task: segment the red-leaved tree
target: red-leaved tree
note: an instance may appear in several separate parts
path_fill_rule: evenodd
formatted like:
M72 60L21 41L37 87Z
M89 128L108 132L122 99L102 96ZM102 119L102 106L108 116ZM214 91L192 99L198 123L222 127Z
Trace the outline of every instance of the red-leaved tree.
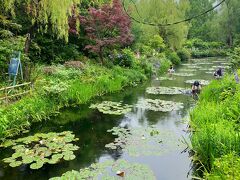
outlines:
M80 18L80 24L84 27L87 36L90 40L90 44L84 48L98 54L103 64L103 58L105 49L113 48L117 46L121 46L120 47L128 45L133 41L133 37L131 33L131 29L130 28L131 22L129 18L124 11L122 6L119 0L113 0L112 4L108 4L104 5L99 9L91 8L89 10L89 14L86 16Z

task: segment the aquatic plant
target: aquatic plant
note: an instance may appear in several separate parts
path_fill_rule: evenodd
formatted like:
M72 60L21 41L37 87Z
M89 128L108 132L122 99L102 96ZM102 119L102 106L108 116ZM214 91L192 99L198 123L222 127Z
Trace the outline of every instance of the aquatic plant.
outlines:
M111 180L123 179L130 180L137 179L141 179L156 180L156 179L152 170L146 165L141 164L137 163L128 162L128 161L121 159L120 159L116 161L108 160L104 162L100 163L96 163L91 165L87 168L83 169L80 169L80 171L76 171L72 170L65 173L60 177L56 177L49 179L52 180L57 180L76 179L82 180L87 179L96 179L108 180L113 179Z
M182 107L183 109L183 103L180 103L171 101L167 101L156 99L155 100L151 99L141 99L136 105L136 107L149 110L155 111L168 112L181 109Z
M206 62L198 62L194 64L198 65L212 65L214 63Z
M201 85L208 85L210 82L207 80L186 80L185 83L190 84L192 84L196 81L200 82Z
M121 150L124 152L128 153L129 156L137 157L138 156L153 156L151 155L159 156L179 149L183 147L182 143L178 141L178 138L173 132L165 130L160 130L155 127L149 127L133 128L127 129L119 127L115 127L110 130L107 131L111 133L116 136L118 137L116 138L115 138L114 142L107 144L105 147L112 150L117 150L117 151Z
M197 70L193 69L182 69L179 71L188 72L193 72Z
M174 76L178 76L187 77L194 76L196 74L186 73L173 73Z
M213 76L214 72L210 71L204 72L207 74L212 74Z
M173 77L159 77L155 79L161 81L168 80L175 80L175 78Z
M89 107L92 109L99 109L97 110L105 114L120 115L125 114L131 111L133 106L131 105L124 104L121 102L104 101L102 103L94 104L93 104Z
M147 93L150 94L163 94L161 95L165 94L170 95L183 94L187 92L188 90L184 88L178 87L148 87L146 90Z
M23 164L30 164L30 169L38 169L42 167L46 163L51 164L55 164L59 162L62 158L67 161L75 159L75 154L74 156L73 151L78 150L78 146L74 145L70 143L78 140L72 132L68 131L63 131L65 132L57 133L51 132L46 134L40 133L33 135L35 136L30 136L6 142L1 146L8 147L12 146L12 148L15 152L13 153L11 157L3 159L4 162L9 164L11 167L15 167L19 166Z

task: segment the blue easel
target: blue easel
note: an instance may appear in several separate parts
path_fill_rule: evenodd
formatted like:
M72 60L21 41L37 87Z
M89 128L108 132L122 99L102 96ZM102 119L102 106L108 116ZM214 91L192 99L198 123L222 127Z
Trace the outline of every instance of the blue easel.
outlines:
M12 81L11 84L13 86L17 85L16 84L16 82L17 76L20 70L20 74L23 81L23 74L21 60L20 61L21 52L14 52L11 59L10 58L10 62L8 70L9 77L9 81ZM12 80L13 77L13 81Z

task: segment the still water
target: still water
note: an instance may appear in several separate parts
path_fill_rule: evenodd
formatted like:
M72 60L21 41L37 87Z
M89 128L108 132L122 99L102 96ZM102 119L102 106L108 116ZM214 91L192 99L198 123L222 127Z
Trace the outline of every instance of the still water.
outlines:
M196 102L190 95L150 95L146 93L146 87L156 87L160 86L167 87L176 87L191 88L191 85L184 82L187 80L196 79L209 80L213 79L212 72L219 66L223 66L222 62L226 62L227 60L216 58L192 60L187 63L176 68L177 73L195 74L192 76L182 77L178 76L174 76L175 80L158 80L154 78L150 81L135 87L127 88L120 92L96 98L88 104L73 108L65 108L59 115L41 123L37 123L33 125L30 132L24 136L32 135L38 132L46 133L53 132L72 131L80 141L74 143L81 148L74 152L76 159L69 161L63 161L55 165L46 164L39 170L32 170L27 166L21 166L13 169L1 161L0 164L0 179L7 180L45 180L56 176L60 176L64 173L71 170L78 170L87 167L93 163L103 162L107 160L113 160L124 159L130 162L137 162L148 166L153 172L156 178L160 180L180 180L191 179L192 165L190 154L184 141L189 142L188 124L189 118L189 112L194 106ZM160 131L166 131L170 132L174 135L171 140L177 145L159 155L152 155L130 156L127 152L120 149L116 150L110 150L105 147L106 144L113 142L116 137L106 131L114 127L137 128L145 128L154 125ZM99 103L103 101L112 101L121 102L135 106L141 99L158 99L184 103L184 107L180 110L169 112L156 112L141 108L134 107L132 111L122 116L110 115L105 115L88 107L93 103ZM11 156L12 151L8 148L0 151L0 159ZM162 139L163 143L167 140L167 136Z

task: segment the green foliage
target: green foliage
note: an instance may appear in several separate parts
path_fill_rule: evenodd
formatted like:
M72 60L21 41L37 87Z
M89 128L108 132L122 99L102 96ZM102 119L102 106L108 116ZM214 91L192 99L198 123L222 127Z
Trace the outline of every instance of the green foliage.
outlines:
M45 134L40 133L35 135L17 139L7 144L3 144L4 147L12 146L12 149L15 150L11 157L2 160L6 163L10 163L9 165L12 167L16 167L25 164L30 164L30 169L38 169L42 167L45 163L54 164L58 163L62 158L69 161L75 159L75 154L74 156L73 151L78 150L78 146L73 145L71 142L77 141L74 135L70 131L66 131L61 133L53 133L53 132Z
M20 37L14 37L5 39L1 39L0 42L0 71L5 71L5 73L7 73L7 69L10 59L10 58L14 51L18 51L22 52L24 47L25 40L24 37L18 36ZM22 53L21 59L23 62L28 60L28 58Z
M114 58L113 56L114 60L114 64L117 65L124 67L129 67L129 68L133 67L134 64L136 60L134 52L131 51L131 49L126 48L124 49L119 53L115 51Z
M131 111L132 110L132 106L131 105L123 104L122 103L122 102L117 103L119 102L104 101L104 102L97 104L93 104L89 107L92 109L98 109L98 111L103 112L101 113L105 114L120 115L125 114Z
M234 52L230 53L231 65L232 67L237 69L240 68L240 47L236 47L233 51Z
M143 70L122 68L123 67L116 66L111 69L106 69L108 68L88 64L83 71L69 68L65 68L61 66L58 68L55 67L51 69L49 74L40 74L41 78L36 81L35 87L36 91L26 97L15 103L5 107L0 107L0 136L1 138L15 135L27 128L34 122L41 121L48 118L58 112L61 107L68 106L74 106L88 102L91 98L105 94L115 92L120 90L124 87L134 85L138 82L146 81L146 77Z
M191 57L191 53L185 48L183 48L179 50L178 49L177 53L178 57L182 60L180 61L188 61Z
M68 19L73 13L72 7L75 5L79 5L81 1L77 0L63 0L60 2L57 0L49 0L41 1L37 2L33 0L5 0L1 3L5 11L6 12L10 12L15 18L17 12L22 8L25 12L25 16L29 15L28 16L33 25L38 25L39 30L44 31L46 31L50 26L52 31L59 38L66 39L64 40L68 41L68 36L69 28ZM75 11L75 15L78 15L78 12L76 8ZM29 26L31 26L30 23Z
M149 46L153 49L158 52L161 52L165 49L166 45L165 46L163 38L159 35L154 35L150 40L149 38L148 46Z
M172 64L170 60L166 58L161 58L160 61L160 67L158 71L158 74L162 74L166 73L168 69L169 69L171 64Z
M235 152L239 155L240 149L239 143L240 139L239 133L240 111L240 90L240 86L235 81L233 75L227 75L224 79L212 81L209 86L205 87L203 91L200 96L200 100L197 106L191 114L191 126L194 130L193 134L191 138L193 151L194 150L197 161L199 161L204 165L205 169L213 173L212 177L214 180L215 175L222 177L229 176L231 178L232 175L230 170L224 168L226 163L230 163L228 159L225 163L226 158L222 157ZM223 158L223 163L221 166L219 163L220 161L216 158ZM220 171L218 170L223 169Z
M167 55L167 57L172 63L173 64L177 65L180 64L181 60L177 53L175 52L167 52L166 57Z
M211 180L223 179L227 179L231 180L240 179L240 169L239 171L240 163L240 157L234 152L232 153L231 153L215 160L213 166L211 173L205 173L205 178Z
M124 179L128 180L132 180L137 178L144 179L155 180L154 174L153 173L151 169L147 166L140 164L127 162L126 160L120 159L116 161L115 162L111 160L105 161L100 163L92 164L88 167L84 169L80 169L80 171L69 171L65 173L60 177L56 177L49 179L52 180L57 180L76 179L80 180L91 179L98 179L101 175L101 179L106 180L113 179L111 180L116 180L121 178L120 173L123 173Z

